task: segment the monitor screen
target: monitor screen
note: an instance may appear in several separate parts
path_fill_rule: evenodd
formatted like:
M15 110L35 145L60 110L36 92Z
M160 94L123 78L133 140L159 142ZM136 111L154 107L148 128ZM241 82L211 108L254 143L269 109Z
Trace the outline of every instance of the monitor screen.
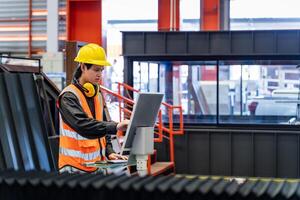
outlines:
M121 150L121 154L124 154L124 152L130 152L136 132L136 128L139 127L154 127L160 107L162 102L163 96L163 94L159 93L139 93L135 102L128 127L125 135L123 144Z

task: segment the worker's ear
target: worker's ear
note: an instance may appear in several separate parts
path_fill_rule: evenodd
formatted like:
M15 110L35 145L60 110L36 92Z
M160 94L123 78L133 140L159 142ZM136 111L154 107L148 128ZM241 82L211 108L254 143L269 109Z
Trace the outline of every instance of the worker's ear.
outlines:
M85 71L86 67L87 66L83 63L80 63L80 67L82 72Z

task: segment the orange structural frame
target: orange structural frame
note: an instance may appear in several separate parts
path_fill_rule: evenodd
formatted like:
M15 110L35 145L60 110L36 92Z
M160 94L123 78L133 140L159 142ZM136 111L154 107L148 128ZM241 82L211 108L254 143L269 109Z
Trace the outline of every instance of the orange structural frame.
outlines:
M161 31L178 31L180 26L180 16L179 14L180 12L179 5L180 7L179 0L158 0L158 30Z
M102 17L101 15L102 11L102 7L101 0L67 0L67 40L72 41L77 41L97 43L97 44L101 45L102 41L102 21L101 23Z
M221 26L220 25L220 0L202 0L201 3L201 26L201 30L220 30Z

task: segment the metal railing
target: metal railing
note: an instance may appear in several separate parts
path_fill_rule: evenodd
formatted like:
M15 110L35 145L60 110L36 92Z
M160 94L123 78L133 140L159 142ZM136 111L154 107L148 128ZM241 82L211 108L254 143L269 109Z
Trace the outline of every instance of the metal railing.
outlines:
M183 118L182 107L180 106L174 106L167 103L163 102L158 114L158 118L155 127L155 132L154 130L155 135L154 142L161 143L165 139L169 140L170 156L170 161L174 163L175 159L174 158L174 135L180 135L184 134ZM102 86L100 86L102 93L111 95L118 100L119 116L119 120L128 119L130 118L131 113L134 103L133 94L141 92L126 84L122 83L118 83L118 92L114 92ZM173 120L175 111L178 111L179 119L179 124L178 128L174 128ZM165 116L162 114L165 113Z

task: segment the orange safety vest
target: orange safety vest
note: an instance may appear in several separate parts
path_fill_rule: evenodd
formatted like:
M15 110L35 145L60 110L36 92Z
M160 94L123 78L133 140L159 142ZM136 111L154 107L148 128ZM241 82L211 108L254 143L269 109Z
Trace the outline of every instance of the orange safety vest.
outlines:
M104 160L106 159L105 154L106 141L105 137L98 139L89 139L84 137L79 134L63 121L60 114L60 129L59 152L59 170L65 166L71 166L87 172L92 172L98 169L94 167L88 167L83 164L85 163L94 162ZM90 118L94 118L89 107L86 99L84 95L75 85L71 84L64 89L59 96L66 92L71 92L76 95L84 111L88 116ZM95 119L99 121L103 121L103 103L101 94L94 96L95 114Z

